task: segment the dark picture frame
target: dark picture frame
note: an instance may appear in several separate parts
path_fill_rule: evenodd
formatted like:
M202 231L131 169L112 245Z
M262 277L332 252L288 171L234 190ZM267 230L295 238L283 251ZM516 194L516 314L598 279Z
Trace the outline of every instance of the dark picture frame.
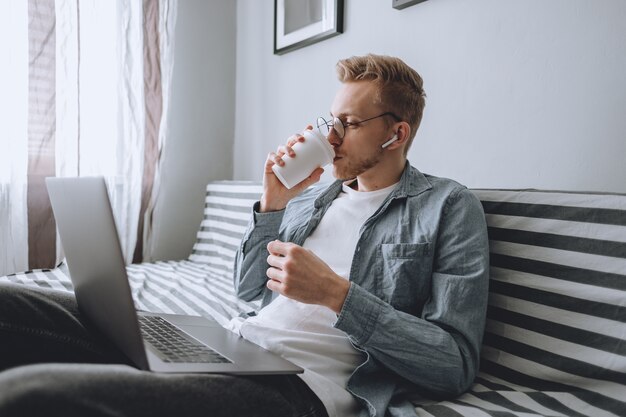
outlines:
M343 33L344 0L274 0L274 54L280 55L318 42L337 35Z
M427 0L392 0L392 7L399 10L422 2Z

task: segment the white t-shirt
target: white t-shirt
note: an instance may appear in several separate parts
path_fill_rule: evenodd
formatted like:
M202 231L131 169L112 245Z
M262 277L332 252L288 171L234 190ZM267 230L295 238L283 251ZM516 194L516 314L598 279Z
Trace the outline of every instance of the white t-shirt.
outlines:
M328 308L318 305L305 304L280 295L274 301L260 311L258 315L247 319L236 318L231 321L229 328L256 344L285 358L305 369L300 376L322 401L330 417L357 416L360 406L355 399L346 389L347 382L354 369L364 361L364 354L352 346L345 333L333 327L337 319L336 314ZM348 279L351 265L362 225L381 205L397 184L371 192L357 192L345 183L341 192L330 206L317 227L304 243L303 247L312 251L326 263L339 275Z

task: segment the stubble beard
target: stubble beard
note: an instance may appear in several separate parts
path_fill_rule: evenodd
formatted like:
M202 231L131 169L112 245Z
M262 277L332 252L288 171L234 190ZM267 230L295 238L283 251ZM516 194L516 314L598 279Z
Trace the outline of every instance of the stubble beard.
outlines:
M333 166L334 170L333 175L338 179L344 181L353 179L377 165L381 159L382 155L382 150L375 155L371 157L356 161L345 161L349 158L343 158L339 161L347 165L340 167L336 165Z

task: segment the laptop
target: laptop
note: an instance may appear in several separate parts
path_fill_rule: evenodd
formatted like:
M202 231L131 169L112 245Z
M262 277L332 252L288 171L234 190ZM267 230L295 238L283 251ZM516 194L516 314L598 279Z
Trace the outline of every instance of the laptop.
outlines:
M223 327L214 320L202 317L142 312L135 309L118 235L104 177L83 178L46 178L46 184L67 262L79 309L99 331L112 341L130 360L138 369L169 373L216 373L256 375L261 374L291 374L304 372L302 368L246 340Z

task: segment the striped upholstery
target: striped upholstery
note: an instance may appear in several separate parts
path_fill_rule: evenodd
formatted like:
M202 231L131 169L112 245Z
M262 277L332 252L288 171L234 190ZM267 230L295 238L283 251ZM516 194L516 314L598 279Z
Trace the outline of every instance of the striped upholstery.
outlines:
M480 374L470 391L455 400L415 404L418 416L626 416L626 195L591 194L527 191L473 190L483 203L489 228L491 255L491 275L489 309ZM188 260L135 265L127 267L134 296L139 309L211 316L224 323L231 317L258 308L258 304L240 302L234 295L232 287L232 267L234 254L247 223L252 202L257 199L261 191L259 183L225 181L212 183L207 188L205 214L197 241ZM39 271L0 278L26 284L72 290L65 269L60 268L50 271Z
M473 190L484 206L489 229L491 274L488 318L482 353L481 372L471 390L456 400L418 407L419 416L446 416L469 415L483 416L534 415L557 416L626 416L626 195L606 195L527 191Z
M251 208L254 202L259 199L262 191L262 185L256 182L238 181L217 181L207 184L204 214L189 260L209 265L213 268L232 271L235 254L250 218Z
M38 269L20 273L0 277L0 282L8 282L45 288L63 291L73 291L73 287L69 277L66 263L54 269Z
M147 311L213 317L222 325L228 322L232 317L258 310L260 306L260 302L244 302L236 297L233 288L232 274L200 263L183 260L128 265L127 271L134 300L138 309ZM66 291L73 291L66 265L50 270L37 270L0 277L0 281L8 282Z

